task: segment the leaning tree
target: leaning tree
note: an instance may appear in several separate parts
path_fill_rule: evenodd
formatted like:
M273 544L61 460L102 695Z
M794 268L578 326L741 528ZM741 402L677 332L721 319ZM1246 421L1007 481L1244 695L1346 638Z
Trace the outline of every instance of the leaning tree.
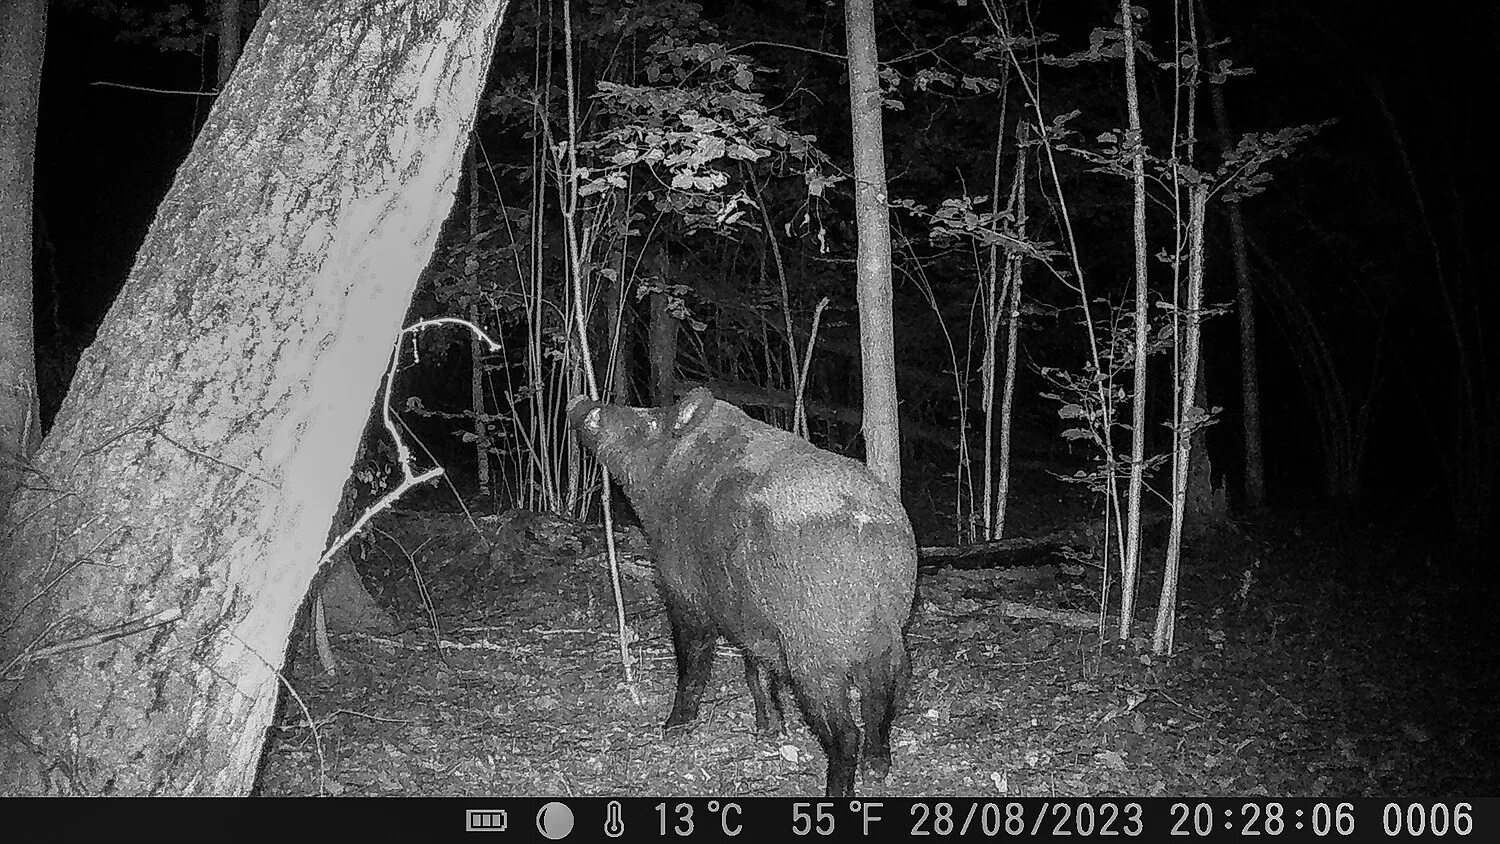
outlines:
M506 0L459 0L449 3L284 0L269 7L158 211L123 290L81 361L65 402L8 514L0 575L0 713L0 793L241 794L249 791L278 696L278 675L296 612L315 573L333 512L417 277L448 211Z

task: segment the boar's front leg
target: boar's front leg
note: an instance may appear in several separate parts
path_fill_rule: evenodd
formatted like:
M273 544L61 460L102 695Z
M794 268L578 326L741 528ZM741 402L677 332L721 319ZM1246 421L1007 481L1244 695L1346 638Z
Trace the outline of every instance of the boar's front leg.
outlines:
M669 729L689 723L697 719L702 696L711 677L713 660L718 637L717 628L707 616L668 596L667 607L673 638L677 670L677 684L673 708L663 727Z

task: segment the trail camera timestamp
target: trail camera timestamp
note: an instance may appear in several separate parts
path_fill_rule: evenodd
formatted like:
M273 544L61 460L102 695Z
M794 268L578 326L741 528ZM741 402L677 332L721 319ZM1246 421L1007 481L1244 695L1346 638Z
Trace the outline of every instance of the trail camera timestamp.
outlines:
M1109 799L917 800L913 799L863 800L856 798L845 801L747 800L687 800L654 804L657 836L678 840L719 840L789 834L799 839L824 841L906 836L913 840L986 840L1004 838L1132 838L1164 836L1192 839L1267 838L1282 840L1327 840L1424 836L1466 838L1478 831L1475 806L1472 802L1400 802L1365 799L1344 801L1300 799Z

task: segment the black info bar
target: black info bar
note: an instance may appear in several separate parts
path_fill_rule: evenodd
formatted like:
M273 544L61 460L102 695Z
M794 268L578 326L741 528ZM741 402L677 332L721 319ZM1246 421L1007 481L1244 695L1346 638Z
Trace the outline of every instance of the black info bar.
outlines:
M93 832L117 835L132 827L163 832L172 827L215 836L227 832L277 838L331 832L347 836L416 835L420 840L449 839L519 842L641 840L696 842L787 840L826 841L903 840L935 842L1038 838L1190 840L1272 839L1294 841L1444 839L1496 840L1495 814L1500 799L1448 800L1257 798L788 798L416 798L112 799L10 799L0 805L12 825L25 819L32 830L55 829L71 838Z

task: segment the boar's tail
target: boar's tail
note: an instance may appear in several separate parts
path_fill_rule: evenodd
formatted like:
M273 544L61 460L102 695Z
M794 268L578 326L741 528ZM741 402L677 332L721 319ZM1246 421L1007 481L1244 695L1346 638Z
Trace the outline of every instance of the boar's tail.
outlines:
M810 728L821 743L828 760L827 796L852 795L857 762L864 759L867 773L883 780L891 766L890 727L899 710L909 662L900 625L886 630L874 630L855 641L853 649L830 647L826 643L810 652L801 652L794 646L786 649L791 685ZM862 732L854 720L849 693L851 687L859 689Z

